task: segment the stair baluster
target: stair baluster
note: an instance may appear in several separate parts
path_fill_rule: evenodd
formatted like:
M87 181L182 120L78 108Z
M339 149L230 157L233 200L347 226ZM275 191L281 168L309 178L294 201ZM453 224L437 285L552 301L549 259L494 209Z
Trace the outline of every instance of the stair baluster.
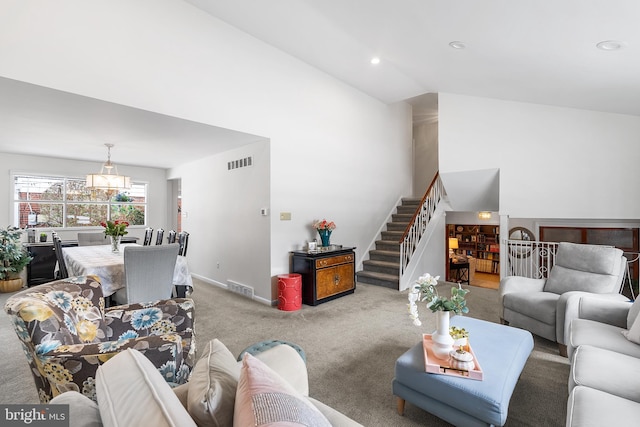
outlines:
M403 198L392 217L392 221L387 223L387 229L381 233L381 240L375 241L376 249L369 251L369 260L363 261L363 270L357 273L357 281L387 287L394 289L399 289L400 279L414 252L444 192L443 185L437 173L422 199Z

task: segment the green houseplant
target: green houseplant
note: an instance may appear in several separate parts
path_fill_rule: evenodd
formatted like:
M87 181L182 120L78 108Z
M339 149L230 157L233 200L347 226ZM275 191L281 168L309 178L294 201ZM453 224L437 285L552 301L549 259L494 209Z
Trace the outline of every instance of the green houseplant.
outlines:
M22 232L18 227L9 226L5 229L0 230L0 292L12 292L22 288L22 279L18 276L26 266L32 259L21 243L20 238Z
M451 287L451 299L439 294L437 288L439 276L434 277L427 273L419 278L411 288L408 295L409 303L409 313L414 325L420 326L421 322L418 315L418 311L416 302L420 300L426 303L427 307L436 315L436 331L431 335L433 342L432 350L436 357L443 359L448 358L453 348L454 339L451 335L449 322L451 313L460 315L468 313L469 310L466 304L465 296L469 291L461 288L460 284L456 287Z

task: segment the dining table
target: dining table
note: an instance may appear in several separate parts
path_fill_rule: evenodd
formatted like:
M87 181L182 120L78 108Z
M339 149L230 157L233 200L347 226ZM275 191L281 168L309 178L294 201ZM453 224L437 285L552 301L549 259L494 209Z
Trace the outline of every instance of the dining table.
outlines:
M126 280L124 270L124 251L127 246L141 246L135 243L121 244L119 252L113 252L110 245L102 245L63 247L62 252L67 270L69 276L76 276L97 275L100 279L104 297L108 297L112 295L119 289L126 287ZM172 284L176 287L177 297L184 297L193 290L193 284L186 257L178 255L176 262Z

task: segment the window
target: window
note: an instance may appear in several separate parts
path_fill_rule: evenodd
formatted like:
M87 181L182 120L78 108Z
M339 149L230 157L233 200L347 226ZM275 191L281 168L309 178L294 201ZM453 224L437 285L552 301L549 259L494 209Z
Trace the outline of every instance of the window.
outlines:
M67 177L42 176L30 175L14 175L13 179L14 187L14 201L13 224L21 228L29 227L46 228L77 227L90 227L97 226L106 219L122 219L127 221L132 225L146 225L147 191L147 184L141 183L132 183L131 189L119 193L111 194L101 190L93 191L86 188L84 179Z

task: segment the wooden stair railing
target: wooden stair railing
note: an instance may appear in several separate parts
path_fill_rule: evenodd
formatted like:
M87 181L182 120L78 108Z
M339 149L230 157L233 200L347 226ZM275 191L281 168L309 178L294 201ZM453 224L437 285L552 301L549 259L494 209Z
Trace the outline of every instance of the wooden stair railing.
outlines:
M444 193L444 188L438 172L437 172L421 200L420 204L406 228L399 242L400 246L400 276L401 278L426 229L427 225L431 219Z

